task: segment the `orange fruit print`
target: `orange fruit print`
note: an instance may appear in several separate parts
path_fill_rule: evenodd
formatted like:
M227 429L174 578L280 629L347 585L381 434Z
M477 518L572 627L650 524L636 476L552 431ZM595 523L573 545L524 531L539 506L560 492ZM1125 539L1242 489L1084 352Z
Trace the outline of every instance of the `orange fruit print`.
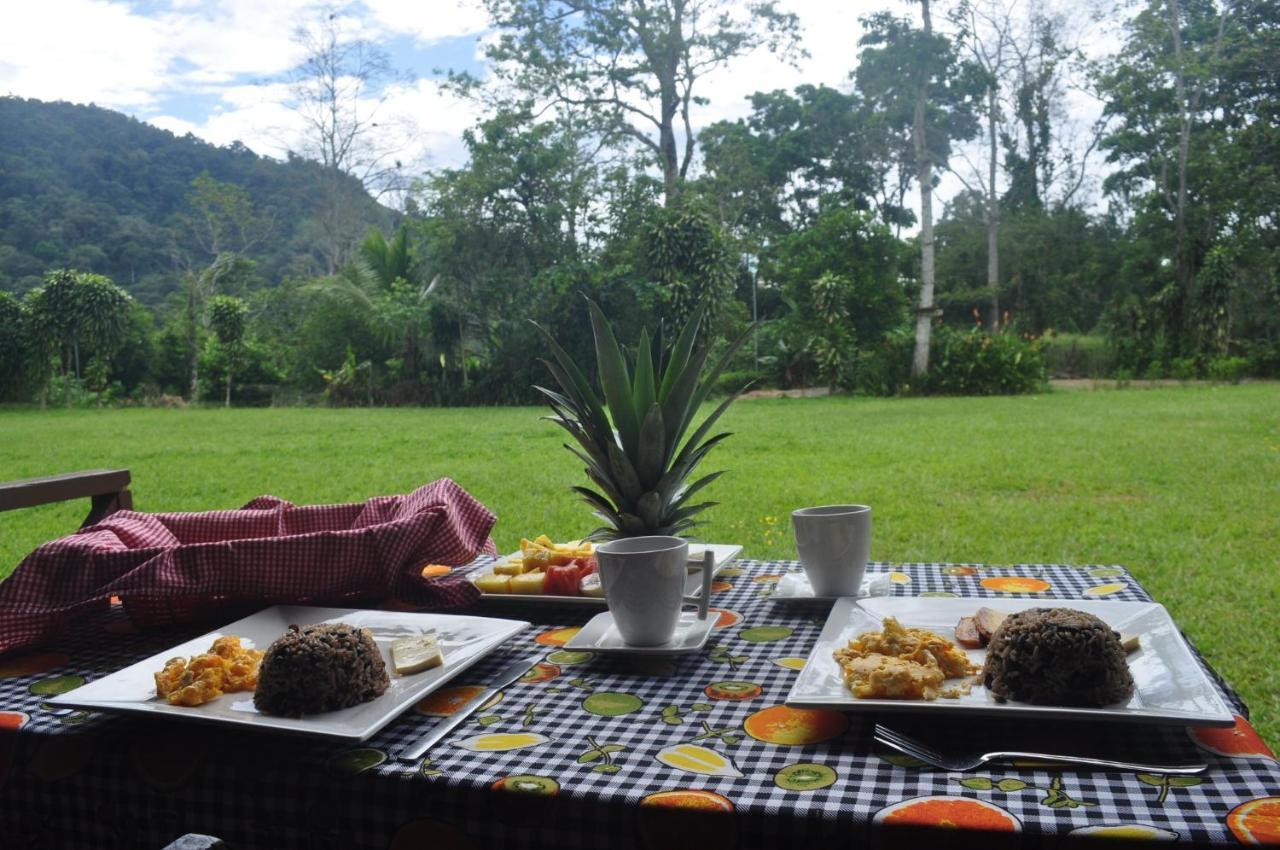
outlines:
M742 617L735 612L723 608L709 607L709 613L718 615L717 616L712 628L718 629L722 629L730 627L742 621Z
M421 714L433 716L450 716L486 689L484 685L463 685L442 689L420 700L415 706L415 710Z
M1248 758L1275 759L1274 754L1246 719L1236 714L1234 727L1228 728L1201 727L1188 729L1188 734L1196 745L1208 751L1222 756L1234 758Z
M673 790L657 792L647 795L641 802L641 806L656 806L696 810L732 812L734 808L733 804L724 796L710 791L689 789L690 790Z
M1004 593L1041 593L1050 589L1051 585L1047 582L1038 578L1014 576L984 578L980 582L981 586L987 589Z
M999 807L981 800L961 797L938 796L910 799L897 803L883 809L875 815L874 822L902 826L950 828L974 830L986 832L1020 832L1021 824L1015 817Z
M1238 806L1228 815L1226 822L1231 832L1243 845L1280 845L1280 797L1267 797L1249 801Z
M550 630L538 634L534 639L537 644L549 646L563 646L570 640L581 630L580 627L571 627Z
M848 719L840 712L821 709L796 709L781 705L775 705L757 712L747 718L743 728L751 737L764 742L786 746L801 746L819 743L839 736L848 728Z

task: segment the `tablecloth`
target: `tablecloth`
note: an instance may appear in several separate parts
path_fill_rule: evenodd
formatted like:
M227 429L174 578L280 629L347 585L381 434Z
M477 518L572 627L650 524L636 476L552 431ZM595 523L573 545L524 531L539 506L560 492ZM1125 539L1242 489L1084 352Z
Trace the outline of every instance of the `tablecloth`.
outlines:
M54 709L42 701L199 633L188 630L134 634L118 610L84 621L55 648L0 663L0 842L12 847L160 847L187 831L215 834L232 847L417 847L704 848L900 846L1075 846L1107 832L1178 840L1180 846L1236 846L1252 838L1280 842L1280 766L1247 721L1247 707L1218 679L1238 718L1235 729L1195 731L1160 726L1055 724L1051 730L1001 722L933 723L920 731L971 742L1040 734L1082 747L1182 761L1207 760L1212 770L1202 777L1076 772L997 766L967 774L926 769L873 744L869 716L788 709L782 703L825 618L825 612L772 602L772 585L796 563L742 560L725 570L714 587L716 631L701 655L629 663L562 648L593 609L488 607L482 612L536 620L535 626L359 746L139 718ZM872 564L891 573L893 595L1150 600L1146 591L1121 566ZM538 666L416 763L393 758L507 663L534 650L542 655ZM926 842L903 829L910 823L942 825Z

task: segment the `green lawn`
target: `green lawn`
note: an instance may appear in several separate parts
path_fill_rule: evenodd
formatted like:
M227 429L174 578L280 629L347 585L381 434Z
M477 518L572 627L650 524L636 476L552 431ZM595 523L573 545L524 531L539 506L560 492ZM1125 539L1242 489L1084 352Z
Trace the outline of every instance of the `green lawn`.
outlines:
M1280 744L1280 632L1272 618L1280 603L1280 385L1057 393L1036 397L980 399L785 399L740 401L725 419L735 436L712 455L709 467L731 470L712 490L722 504L711 512L705 538L742 543L751 557L793 557L788 511L797 505L863 501L875 506L875 559L903 561L1120 563L1131 569L1251 704L1257 725L1273 746ZM403 491L442 475L454 478L498 513L497 542L512 549L521 535L577 536L592 527L587 511L566 490L582 472L561 445L561 433L532 408L422 410L225 410L0 411L0 480L85 468L125 466L133 471L136 506L145 510L191 510L234 506L264 492L300 502L344 501ZM0 576L38 542L75 529L86 508L77 504L0 515Z

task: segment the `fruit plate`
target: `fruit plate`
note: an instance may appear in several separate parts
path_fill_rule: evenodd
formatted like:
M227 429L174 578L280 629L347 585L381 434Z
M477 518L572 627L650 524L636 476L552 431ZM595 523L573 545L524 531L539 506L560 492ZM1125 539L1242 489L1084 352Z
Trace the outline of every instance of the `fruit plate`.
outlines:
M163 716L225 725L319 735L355 742L367 739L420 699L440 687L488 655L509 638L530 625L523 621L459 615L284 606L278 605L172 647L128 667L49 700L58 705L93 710ZM228 634L240 636L247 647L265 649L292 624L311 624L338 621L370 630L387 666L391 686L377 699L343 709L299 718L277 717L256 711L250 692L228 693L197 707L173 706L155 695L154 676L170 658L205 653L216 638ZM395 639L435 631L445 659L444 666L401 677L393 672L389 648Z
M713 576L717 575L742 552L742 546L729 544L690 544L690 565L684 593L687 597L701 594L701 578L698 566L705 551L710 550L714 557ZM551 605L574 605L598 608L608 607L603 597L569 596L536 594L484 593L479 601ZM476 570L469 576L473 582L479 576L493 573L492 564ZM504 561L511 557L518 557L520 552L498 559Z
M1012 718L1058 718L1113 721L1120 720L1179 725L1232 726L1234 716L1190 650L1165 608L1157 603L1081 600L1064 600L1058 605L1013 599L886 597L838 600L785 703L792 707L827 708L888 714L937 712ZM934 701L855 698L845 686L841 670L832 653L863 633L882 630L883 618L893 616L906 627L927 628L951 640L960 616L970 616L982 605L1011 614L1032 607L1067 607L1093 614L1117 631L1140 637L1140 648L1126 656L1136 687L1128 703L1099 708L1034 705L1010 701L1001 704L978 682L969 694L955 699L940 698ZM986 649L967 650L970 659L979 667L985 659Z

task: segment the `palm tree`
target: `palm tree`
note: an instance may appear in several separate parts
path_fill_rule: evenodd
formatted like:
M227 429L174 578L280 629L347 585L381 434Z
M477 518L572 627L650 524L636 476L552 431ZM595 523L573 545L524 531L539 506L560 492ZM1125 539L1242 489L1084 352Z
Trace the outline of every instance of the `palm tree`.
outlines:
M424 283L421 268L410 243L407 225L401 225L389 242L379 230L372 230L359 247L355 262L341 274L317 284L317 289L339 300L360 314L372 330L389 345L398 345L406 376L416 383L423 339L427 331L430 296L436 287L438 278Z

